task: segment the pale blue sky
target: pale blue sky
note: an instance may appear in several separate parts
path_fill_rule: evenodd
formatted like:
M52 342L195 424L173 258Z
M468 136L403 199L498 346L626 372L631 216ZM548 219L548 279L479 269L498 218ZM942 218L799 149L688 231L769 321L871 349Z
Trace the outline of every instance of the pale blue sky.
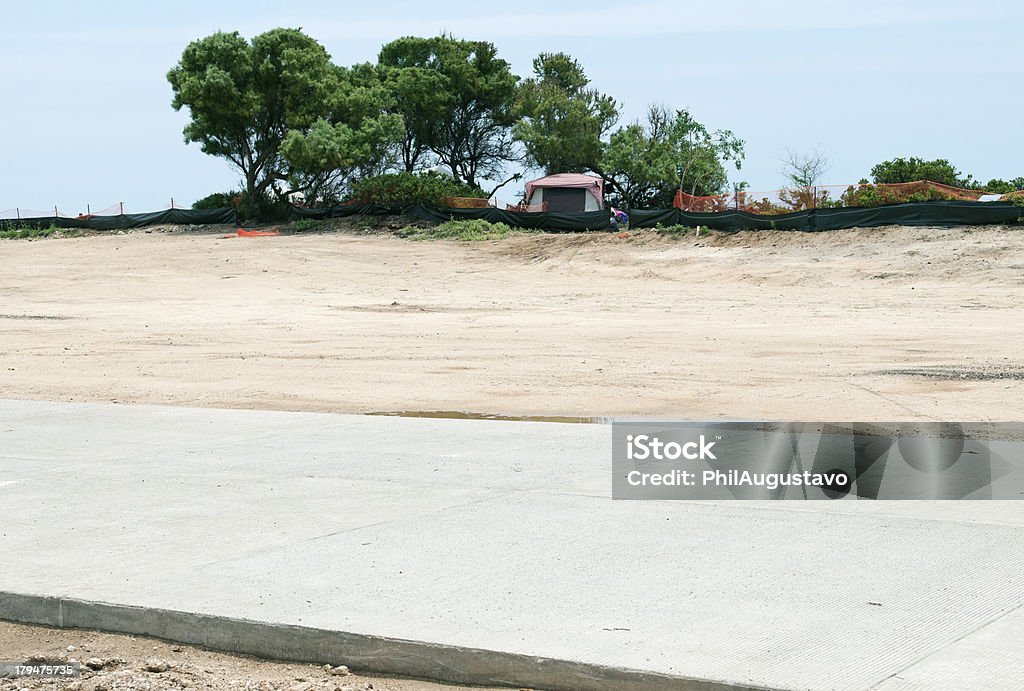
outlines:
M444 30L460 37L492 41L521 77L528 75L532 58L542 51L566 51L584 63L594 86L621 101L624 123L642 115L649 102L689 108L710 127L728 128L747 141L747 159L734 179L749 181L754 191L781 187L780 158L785 150L819 147L834 160L827 182L848 183L867 175L873 163L896 156L942 157L983 180L1024 176L1024 150L1019 132L1024 106L1022 85L1024 2L997 0L977 4L936 0L924 2L803 0L780 2L600 2L496 3L412 2L338 3L186 0L162 5L134 2L14 3L5 8L0 33L0 161L0 208L52 209L54 203L69 214L125 201L130 212L164 209L172 196L179 205L237 185L238 176L224 163L183 142L181 132L187 116L170 109L171 92L164 76L189 41L217 30L238 30L247 37L276 26L298 26L323 43L339 65L374 60L381 44L403 35L433 35Z

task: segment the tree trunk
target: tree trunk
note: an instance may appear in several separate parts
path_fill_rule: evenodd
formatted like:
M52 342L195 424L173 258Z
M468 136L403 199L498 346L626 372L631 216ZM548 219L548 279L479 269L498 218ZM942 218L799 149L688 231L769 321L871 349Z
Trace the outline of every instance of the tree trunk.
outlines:
M417 156L414 155L413 146L408 139L402 144L402 151L403 163L405 168L405 172L410 173L414 173Z
M252 167L246 171L246 195L250 210L257 210L258 206L256 202L258 191L257 193L256 174L254 169Z

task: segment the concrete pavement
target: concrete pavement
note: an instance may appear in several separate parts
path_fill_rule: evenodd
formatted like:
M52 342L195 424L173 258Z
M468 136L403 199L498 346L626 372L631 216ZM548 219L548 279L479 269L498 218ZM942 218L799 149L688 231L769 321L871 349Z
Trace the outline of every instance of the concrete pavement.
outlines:
M349 664L359 670L408 674L455 682L560 688L762 688L799 689L1024 688L1024 502L612 502L609 425L373 417L324 414L13 401L0 401L0 592L0 617L144 633L258 654Z

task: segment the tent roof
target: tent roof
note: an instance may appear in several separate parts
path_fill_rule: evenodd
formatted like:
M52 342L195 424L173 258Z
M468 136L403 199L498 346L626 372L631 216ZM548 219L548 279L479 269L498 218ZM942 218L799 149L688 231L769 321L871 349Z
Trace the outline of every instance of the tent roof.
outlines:
M531 199L535 188L585 188L601 203L603 199L603 187L604 179L590 175L575 173L561 173L526 182L526 200Z

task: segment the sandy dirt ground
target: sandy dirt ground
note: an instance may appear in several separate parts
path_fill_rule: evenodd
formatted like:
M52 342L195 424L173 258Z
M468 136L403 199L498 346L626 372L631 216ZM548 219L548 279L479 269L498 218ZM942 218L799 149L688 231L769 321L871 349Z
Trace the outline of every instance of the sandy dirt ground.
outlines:
M329 234L264 238L148 233L0 243L0 397L340 412L454 411L511 416L742 418L821 420L1024 420L1024 230L889 228L815 234L773 233L663 237L651 231L626 234L523 235L486 243L428 242ZM0 658L13 663L37 655L100 659L102 667L86 671L76 688L99 691L127 688L376 689L400 691L447 688L421 682L331 676L316 666L260 662L137 638L0 624ZM0 681L2 689L56 688L42 681ZM145 671L151 657L169 663L166 672Z
M886 228L814 234L771 232L672 238L648 231L627 234L522 235L480 244L327 234L256 238L149 233L58 239L0 241L0 396L15 398L342 412L457 411L488 414L599 417L638 415L683 418L756 418L822 420L1020 420L1024 412L1024 230L1005 228Z
M68 679L51 679L27 677L0 680L0 689L39 691L140 691L171 689L205 689L240 691L438 691L467 688L413 680L364 676L335 668L330 673L322 665L278 663L206 651L199 648L144 638L76 630L61 630L0 622L0 664L61 664L76 660L80 665L80 677Z

